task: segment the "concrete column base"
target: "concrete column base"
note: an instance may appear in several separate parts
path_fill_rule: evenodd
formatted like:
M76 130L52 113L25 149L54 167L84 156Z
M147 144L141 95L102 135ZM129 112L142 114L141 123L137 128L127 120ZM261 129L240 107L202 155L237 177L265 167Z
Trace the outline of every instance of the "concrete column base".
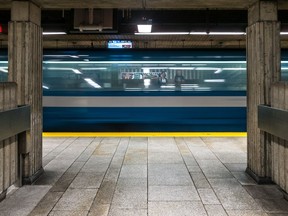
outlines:
M249 168L246 168L246 173L251 177L258 183L256 184L275 184L272 181L271 177L260 177L256 174Z
M25 185L30 185L36 181L44 172L44 170L42 166L41 168L32 175L28 177L23 177L22 180L22 184Z
M7 190L4 190L0 195L0 202L6 198Z

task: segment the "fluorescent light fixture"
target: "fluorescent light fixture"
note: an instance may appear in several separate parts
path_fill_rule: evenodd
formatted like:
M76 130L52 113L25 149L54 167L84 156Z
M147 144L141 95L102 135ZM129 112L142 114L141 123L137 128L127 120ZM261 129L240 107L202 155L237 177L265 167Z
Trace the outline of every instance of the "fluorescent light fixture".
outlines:
M216 71L220 69L218 68L204 67L198 67L194 69L197 70L216 70Z
M146 33L144 32L138 32L140 33L135 33L135 35L189 35L189 32L149 32L151 33L147 32Z
M191 32L188 34L193 35L207 35L207 32Z
M212 90L211 89L210 87L199 87L195 90L208 91Z
M143 90L140 88L125 88L125 91L129 91L138 90Z
M152 24L138 24L137 26L139 34L140 33L151 33L152 28Z
M169 69L166 67L142 67L141 69L146 70L144 69L149 69L149 70L153 69L157 69L155 70L160 69Z
M194 67L170 67L167 69L176 70L193 70L196 68Z
M84 78L84 79L87 83L95 88L102 88L102 87L91 79L89 78Z
M225 79L205 79L204 82L209 82L210 83L214 82L217 83L221 83L225 82Z
M212 35L244 35L247 33L243 32L210 32L207 34Z
M197 84L181 84L181 87L184 89L197 88L200 86Z
M143 69L143 73L149 73L150 72L150 68L141 68Z
M223 70L246 70L246 68L223 68Z
M76 74L82 74L82 72L81 72L77 69L72 69L72 71Z
M1 67L0 70L1 71L5 73L8 73L8 68L6 67Z
M246 35L246 32L152 32L143 32L137 31L140 33L135 33L135 35L189 35L187 34L194 35ZM288 35L288 32L280 32L280 35Z
M167 86L163 85L162 84L161 88L166 89L174 89L176 87L173 85L165 85Z
M55 68L51 67L53 68L46 68L49 70L71 70L76 74L81 74L83 73L78 70L79 69L69 68Z
M45 89L49 89L49 87L44 85L42 87Z
M107 68L102 68L104 67L100 68L101 67L97 68L81 68L81 70L107 70Z
M217 74L220 73L224 70L220 68L213 73Z
M244 32L190 32L190 35L246 35L246 33Z
M68 33L65 32L43 32L43 35L64 35Z

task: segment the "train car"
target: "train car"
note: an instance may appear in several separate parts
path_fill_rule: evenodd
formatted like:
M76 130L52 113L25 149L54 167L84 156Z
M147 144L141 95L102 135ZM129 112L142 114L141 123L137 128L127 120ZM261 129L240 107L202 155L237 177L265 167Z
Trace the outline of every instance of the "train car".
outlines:
M155 49L94 49L74 50L44 50L43 69L43 105L44 131L49 132L118 132L122 131L129 132L241 132L246 131L246 55L245 50L211 50L184 49L179 50ZM8 72L7 61L4 53L0 59L0 81L5 81ZM282 61L282 70L288 70L285 66L288 62ZM283 73L283 78L287 79L287 73Z
M245 97L246 83L246 74L245 51L201 50L137 50L133 49L119 50L104 49L106 50L92 50L46 51L44 56L43 69L43 82L44 130L51 132L67 131L88 132L94 131L109 132L130 131L128 132L151 131L163 132L172 131L178 132L197 131L246 131L246 101Z

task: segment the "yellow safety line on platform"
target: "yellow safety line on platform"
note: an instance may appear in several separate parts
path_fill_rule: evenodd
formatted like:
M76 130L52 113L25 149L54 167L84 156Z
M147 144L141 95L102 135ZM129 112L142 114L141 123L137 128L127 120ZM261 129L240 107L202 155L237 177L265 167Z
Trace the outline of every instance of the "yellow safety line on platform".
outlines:
M247 132L44 132L42 137L243 137L247 136Z

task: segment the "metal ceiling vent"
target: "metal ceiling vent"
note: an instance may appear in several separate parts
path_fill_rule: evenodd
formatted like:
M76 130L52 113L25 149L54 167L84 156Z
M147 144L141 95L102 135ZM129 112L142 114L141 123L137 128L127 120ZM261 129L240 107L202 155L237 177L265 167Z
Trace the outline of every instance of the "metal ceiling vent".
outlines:
M75 9L74 12L74 27L75 29L79 29L80 32L89 31L97 31L102 32L102 30L107 29L113 29L113 10L111 9L96 9L91 8L87 9Z

